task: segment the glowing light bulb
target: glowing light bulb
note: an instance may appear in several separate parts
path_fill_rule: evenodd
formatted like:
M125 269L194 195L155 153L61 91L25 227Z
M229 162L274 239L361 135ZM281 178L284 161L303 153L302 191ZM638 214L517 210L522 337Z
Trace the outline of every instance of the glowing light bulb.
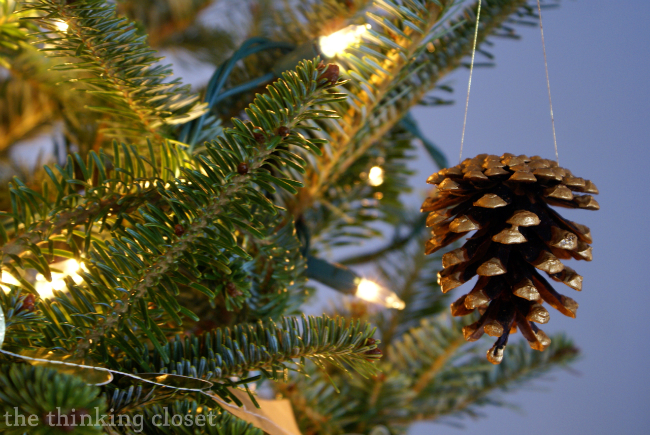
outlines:
M368 177L368 181L371 186L376 186L374 187L381 185L384 181L384 172L382 168L378 166L375 166L370 169Z
M63 262L63 269L65 273L69 274L76 273L81 267L80 263L76 260L74 259L70 259Z
M367 279L361 279L358 284L356 292L356 296L369 302L377 303L385 306L386 307L401 310L405 308L405 303L393 292Z
M65 277L70 276L74 282L78 284L84 280L76 273L81 269L85 269L85 267L77 261L73 259L70 259L56 265L64 273L51 272L52 281L48 282L44 275L40 274L40 273L36 275L36 279L34 286L39 294L43 299L52 297L54 290L62 291L66 289Z
M371 25L368 24L364 25L351 25L328 36L319 37L319 45L321 53L328 58L332 58L343 52L351 45L361 41L361 36L370 29Z
M54 22L55 27L61 32L67 32L69 25L64 21L59 19L55 19Z
M1 275L0 276L0 281L7 284L15 285L19 285L19 282L13 276L6 272L2 271ZM11 291L9 287L4 285L0 285L0 288L6 292L7 292Z
M53 291L54 289L52 283L48 282L45 279L41 280L37 280L34 284L34 286L37 291L39 295L42 299L51 298L53 295Z

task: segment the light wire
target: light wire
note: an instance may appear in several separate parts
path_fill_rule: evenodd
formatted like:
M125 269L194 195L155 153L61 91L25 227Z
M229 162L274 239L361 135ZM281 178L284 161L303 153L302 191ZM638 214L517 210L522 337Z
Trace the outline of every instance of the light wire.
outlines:
M474 67L474 62L476 50L479 25L480 16L482 0L479 0L478 5L476 20L476 24L475 28L472 52L471 58L470 69L467 94L464 117L460 149L459 164L462 160L463 149L467 118L468 108L470 93L472 78L473 71Z
M559 159L555 125L554 121L554 117L552 101L547 58L544 35L541 9L540 0L537 0L537 6L538 10L539 22L542 44L546 77L550 110L550 114L553 134L554 145L555 149L556 161L559 165Z
M200 381L208 385L203 388L188 388L169 385L145 379L137 375L125 372L109 369L102 367L73 363L57 360L31 357L14 353L1 349L0 348L0 353L15 357L29 361L61 365L78 368L89 369L117 374L128 377L151 384L163 387L170 388L182 391L188 391L201 392L214 386L212 382L187 376L171 375L177 378L187 378L196 381ZM166 373L154 373L161 375L169 375ZM105 383L100 384L90 384L93 385L104 385ZM112 378L108 381L106 383L110 382Z

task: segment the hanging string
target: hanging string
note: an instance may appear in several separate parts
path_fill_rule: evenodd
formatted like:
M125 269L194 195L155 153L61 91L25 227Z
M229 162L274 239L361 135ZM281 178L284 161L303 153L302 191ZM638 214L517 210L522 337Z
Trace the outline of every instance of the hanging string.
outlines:
M554 118L553 108L551 96L550 82L549 77L547 57L546 51L544 34L542 20L542 16L541 9L540 0L537 0L537 4L541 37L542 43L543 52L545 69L548 94L550 108L550 112L553 135L554 145L555 149L556 161L559 165L559 159Z
M462 158L464 141L465 134L469 100L472 78L477 42L478 33L480 16L482 0L479 0L478 5L476 20L476 24L475 28L472 52L471 58L470 69L467 94L464 117L460 149L459 162L462 162Z

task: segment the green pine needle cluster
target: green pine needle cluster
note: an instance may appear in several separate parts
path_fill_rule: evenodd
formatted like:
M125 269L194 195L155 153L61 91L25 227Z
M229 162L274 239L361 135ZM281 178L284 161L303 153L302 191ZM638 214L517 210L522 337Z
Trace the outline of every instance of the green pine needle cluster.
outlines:
M142 134L149 135L159 139L167 135L170 126L186 122L201 115L204 109L198 102L198 97L190 93L189 87L180 85L178 81L165 81L172 73L170 67L157 64L160 59L146 41L146 37L139 34L134 23L127 19L116 15L115 6L100 0L68 5L54 0L42 0L29 6L35 13L42 12L43 18L36 21L46 29L38 43L47 44L44 50L59 58L75 60L57 64L54 70L83 72L88 75L82 79L84 91L109 104L88 107L110 115L104 131L127 138L137 137ZM65 22L65 31L60 27ZM69 80L81 80L75 77Z

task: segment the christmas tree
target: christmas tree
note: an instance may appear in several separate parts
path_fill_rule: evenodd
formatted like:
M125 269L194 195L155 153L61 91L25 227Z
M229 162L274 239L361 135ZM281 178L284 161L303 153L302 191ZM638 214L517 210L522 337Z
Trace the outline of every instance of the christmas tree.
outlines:
M444 155L422 133L408 111L416 105L449 105L449 87L440 83L448 73L467 64L477 30L477 54L492 62L488 47L498 38L517 38L517 25L537 24L538 4L524 0L483 1L478 28L477 5L443 0L404 0L248 1L211 24L204 17L220 4L212 1L0 0L0 56L1 66L0 147L2 151L0 339L0 431L9 434L133 434L280 434L405 433L412 422L473 414L478 406L501 404L491 393L521 383L574 360L578 352L569 338L559 335L534 342L512 340L498 360L484 358L490 341L469 341L483 308L450 299L440 271L442 253L423 255L435 217L404 207L400 197L416 183L406 166L420 144L430 156L432 172L449 166ZM172 77L172 69L161 62L161 53L178 53L213 65L210 80L196 92ZM36 155L37 170L13 165L10 155L45 130L53 152ZM348 295L320 316L304 316L303 307L317 291L316 282ZM385 235L385 246L337 259L338 247L356 245ZM537 304L535 316L518 322L533 331L549 317ZM514 168L532 160L502 155L511 162L493 166ZM361 269L372 266L380 277L376 282L362 277ZM565 223L582 239L590 241L586 227ZM575 283L576 277L565 272L555 280ZM433 182L454 177L453 167ZM596 192L583 180L577 191ZM473 172L474 159L459 174Z

